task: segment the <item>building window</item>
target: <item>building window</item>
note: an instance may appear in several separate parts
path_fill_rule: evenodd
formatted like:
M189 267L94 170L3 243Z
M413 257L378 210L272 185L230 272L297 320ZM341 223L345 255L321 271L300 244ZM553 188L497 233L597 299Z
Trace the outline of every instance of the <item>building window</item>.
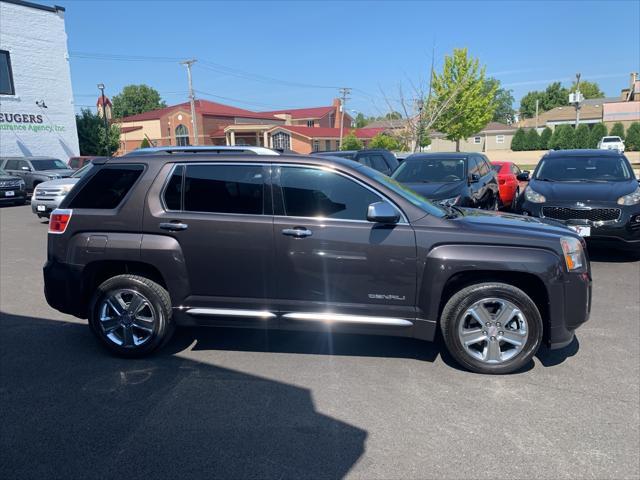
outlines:
M320 150L319 140L313 140L313 151L316 152Z
M314 127L314 120L307 120L307 127Z
M188 130L183 124L179 124L175 129L176 145L179 146L189 146L190 142L189 141L189 135Z
M330 151L331 149L331 141L329 140L325 140L325 151Z
M5 95L15 95L15 92L9 52L4 50L0 50L0 94Z
M481 137L479 136L475 136L474 139L474 144L481 144Z
M282 132L278 132L272 136L273 149L286 150L291 150L290 143L290 135L286 133Z
M505 139L504 135L496 135L496 143L499 144L503 144Z

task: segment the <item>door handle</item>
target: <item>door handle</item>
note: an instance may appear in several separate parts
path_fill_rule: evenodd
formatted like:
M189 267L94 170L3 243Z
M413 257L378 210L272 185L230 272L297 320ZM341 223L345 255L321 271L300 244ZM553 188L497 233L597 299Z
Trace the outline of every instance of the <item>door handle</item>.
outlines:
M298 238L302 238L307 237L312 235L312 231L303 227L297 227L293 228L286 228L282 230L282 234L284 235L291 236Z
M165 223L160 223L159 226L162 229L172 231L180 231L188 229L188 225L184 223L178 222L163 222Z

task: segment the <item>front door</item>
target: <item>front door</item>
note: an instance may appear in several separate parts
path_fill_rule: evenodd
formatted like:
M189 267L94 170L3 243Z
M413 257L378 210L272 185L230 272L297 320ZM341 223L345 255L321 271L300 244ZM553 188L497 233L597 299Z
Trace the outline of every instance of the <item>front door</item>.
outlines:
M274 235L276 247L277 297L282 311L289 312L326 312L383 317L415 317L416 267L416 248L414 230L405 220L393 226L367 222L367 208L372 203L387 200L355 179L332 170L317 167L283 166L276 169L274 181Z
M175 166L162 193L162 208L145 217L145 230L175 238L181 246L189 282L191 295L186 303L192 307L212 307L246 309L268 307L267 299L273 296L270 277L273 269L273 229L268 180L268 169L258 164L193 163Z

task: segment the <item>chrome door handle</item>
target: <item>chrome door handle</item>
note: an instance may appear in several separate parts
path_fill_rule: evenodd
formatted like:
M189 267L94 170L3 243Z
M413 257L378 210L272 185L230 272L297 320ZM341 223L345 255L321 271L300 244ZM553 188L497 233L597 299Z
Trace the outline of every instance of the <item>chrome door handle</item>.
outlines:
M178 222L166 222L164 223L160 223L159 226L162 229L172 231L180 231L188 229L188 225L184 223Z
M308 229L301 227L297 227L295 228L286 228L282 230L282 234L284 235L291 236L298 238L302 238L307 237L312 235L312 231Z

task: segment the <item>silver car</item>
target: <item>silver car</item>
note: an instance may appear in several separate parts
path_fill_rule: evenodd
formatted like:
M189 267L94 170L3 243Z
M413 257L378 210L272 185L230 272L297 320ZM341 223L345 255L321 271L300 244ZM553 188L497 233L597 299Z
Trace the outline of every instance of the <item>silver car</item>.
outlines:
M58 207L67 194L85 173L92 167L91 163L74 172L70 177L48 181L38 184L34 190L31 201L32 212L40 217L49 217L51 212Z

